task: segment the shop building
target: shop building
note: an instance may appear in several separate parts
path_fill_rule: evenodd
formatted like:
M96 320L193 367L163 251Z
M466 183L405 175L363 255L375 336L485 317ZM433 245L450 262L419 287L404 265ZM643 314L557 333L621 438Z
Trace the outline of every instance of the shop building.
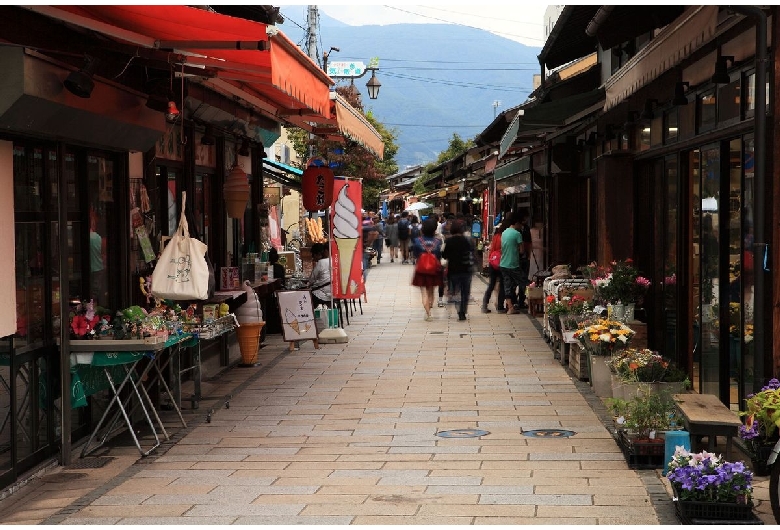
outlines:
M266 195L263 188L265 150L280 136L282 124L302 127L313 134L357 138L381 152L376 133L357 117L339 118L350 110L330 96L331 79L276 28L278 9L268 6L226 7L234 16L223 15L211 9L182 6L7 6L0 9L4 21L0 57L4 74L0 84L0 164L7 229L0 238L6 266L0 329L4 338L0 352L0 487L12 483L29 468L55 455L68 463L72 444L89 432L94 422L91 407L70 408L70 389L69 304L74 298L115 310L143 302L138 281L150 272L161 240L175 231L185 191L190 230L205 242L214 267L238 266L244 254L262 249L267 223ZM231 218L223 194L224 179L236 172L249 178L250 191L243 214ZM234 337L202 345L203 362L225 367L238 357ZM268 294L272 288L264 285L258 291Z

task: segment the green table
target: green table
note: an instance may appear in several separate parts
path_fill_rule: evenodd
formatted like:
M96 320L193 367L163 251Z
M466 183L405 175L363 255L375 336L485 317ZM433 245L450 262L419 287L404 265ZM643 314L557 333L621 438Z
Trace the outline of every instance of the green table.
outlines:
M169 438L142 381L153 368L155 372L149 383L159 379L173 403L173 394L165 382L159 367L160 354L165 350L172 348L172 355L178 355L181 347L189 347L198 344L198 338L190 334L171 335L166 342L150 343L140 340L94 340L70 341L72 384L71 391L74 408L86 405L86 397L102 390L111 390L113 397L80 454L83 457L102 446L115 428L120 417L124 420L140 453L145 457L161 443L150 414L154 416L165 438ZM155 438L155 444L146 451L142 448L133 428L130 417L137 407L141 408ZM146 357L149 361L141 372L137 372L137 366ZM92 445L99 432L107 424L107 428L96 445ZM127 387L131 389L130 395L124 399L120 398L121 391ZM127 408L134 394L138 399L134 407L128 411ZM108 423L108 416L115 404L118 409ZM174 402L174 407L186 428L185 422L178 407Z

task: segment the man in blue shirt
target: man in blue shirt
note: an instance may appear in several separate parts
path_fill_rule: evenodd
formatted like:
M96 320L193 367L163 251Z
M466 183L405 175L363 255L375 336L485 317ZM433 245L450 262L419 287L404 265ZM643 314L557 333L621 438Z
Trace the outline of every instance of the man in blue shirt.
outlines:
M503 232L501 238L501 253L500 270L502 275L508 314L514 314L519 312L518 297L517 292L518 288L522 288L524 284L522 277L522 270L520 264L520 257L523 251L523 241L521 232L521 228L523 217L516 212L512 212L512 225Z

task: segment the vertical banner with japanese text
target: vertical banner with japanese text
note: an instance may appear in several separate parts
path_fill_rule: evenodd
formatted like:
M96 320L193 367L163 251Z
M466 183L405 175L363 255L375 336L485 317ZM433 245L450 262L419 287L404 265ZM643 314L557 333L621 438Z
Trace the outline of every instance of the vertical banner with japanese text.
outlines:
M332 295L334 299L358 299L361 293L362 279L363 245L362 222L362 180L345 177L335 177L333 192L335 199L332 205L330 216L330 225L332 237L330 243Z

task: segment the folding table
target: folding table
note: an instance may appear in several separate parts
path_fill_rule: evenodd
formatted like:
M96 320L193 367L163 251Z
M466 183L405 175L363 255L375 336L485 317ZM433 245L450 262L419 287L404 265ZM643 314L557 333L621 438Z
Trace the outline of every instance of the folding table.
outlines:
M82 458L102 446L115 429L120 417L123 419L141 455L146 456L161 444L152 415L167 440L168 436L143 383L148 374L154 370L147 384L159 380L173 403L173 396L160 371L159 360L163 351L171 347L171 355L179 355L180 347L187 347L197 343L197 339L190 334L172 335L166 342L148 343L143 340L70 340L72 370L75 374L72 390L74 401L104 389L110 389L112 397L102 416L81 452ZM155 439L154 445L145 452L134 431L131 416L139 406ZM123 399L119 396L125 387L131 390L130 395ZM136 368L145 357L149 360L140 372ZM172 403L181 421L186 426L179 407ZM138 398L131 410L127 409L134 394ZM104 434L93 444L100 430L107 425ZM117 409L109 421L109 415L115 405Z

